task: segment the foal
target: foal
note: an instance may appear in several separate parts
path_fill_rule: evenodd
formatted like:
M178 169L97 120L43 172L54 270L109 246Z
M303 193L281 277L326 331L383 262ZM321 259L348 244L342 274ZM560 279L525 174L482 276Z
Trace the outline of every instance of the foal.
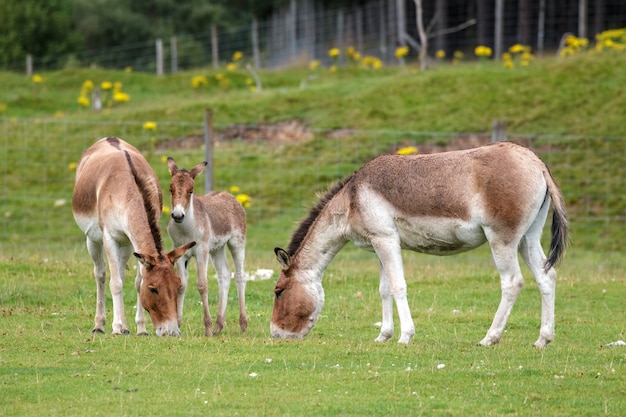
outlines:
M230 271L226 256L226 245L229 249L234 263L235 272L234 276L238 294L239 308L239 322L241 331L246 331L248 322L245 305L245 291L246 283L244 271L245 246L246 242L246 223L245 212L242 206L231 194L224 192L214 192L201 196L194 195L194 180L206 168L207 162L199 164L190 170L178 168L174 159L170 157L167 162L171 176L170 191L172 198L172 212L168 228L168 232L175 246L190 239L197 241L198 245L186 253L177 263L177 268L181 275L183 290L179 296L179 314L182 318L184 294L188 281L187 263L190 257L195 255L197 267L197 287L203 303L205 336L219 333L225 325L225 316L231 277ZM207 272L210 258L217 273L219 292L218 313L215 327L211 330L212 320L208 306L208 285Z

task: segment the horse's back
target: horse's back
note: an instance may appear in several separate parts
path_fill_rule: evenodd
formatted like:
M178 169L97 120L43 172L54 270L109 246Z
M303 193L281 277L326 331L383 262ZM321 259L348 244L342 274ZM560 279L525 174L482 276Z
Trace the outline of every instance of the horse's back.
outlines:
M74 216L79 225L97 221L101 223L103 213L109 213L114 216L123 216L133 204L143 209L144 204L141 196L138 192L133 170L141 181L145 184L150 201L150 205L160 207L162 203L161 192L157 176L138 149L121 139L113 137L108 137L100 140L83 152L77 168L75 183L72 199L72 208Z
M546 197L547 187L544 173L547 169L541 160L530 150L521 146L506 142L465 150L414 156L384 155L371 161L358 170L348 185L348 191L352 228L362 236L382 234L399 234L402 244L405 248L427 253L446 254L472 249L485 241L484 230L491 229L508 236L518 238L528 227L528 222L535 218Z
M245 236L246 230L246 223L245 210L233 195L229 193L221 191L211 192L205 195L196 197L198 203L194 204L194 210L197 212L196 217L201 217L207 221L212 235L219 236L225 236L234 233Z

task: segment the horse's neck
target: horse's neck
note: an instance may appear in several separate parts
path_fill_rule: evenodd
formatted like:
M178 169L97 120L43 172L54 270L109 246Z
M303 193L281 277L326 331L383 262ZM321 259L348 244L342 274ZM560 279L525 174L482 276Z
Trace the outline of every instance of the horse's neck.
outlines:
M348 240L342 234L342 228L334 225L327 215L316 221L302 243L297 253L296 258L299 269L307 271L309 275L321 280L323 273L337 253L341 250Z

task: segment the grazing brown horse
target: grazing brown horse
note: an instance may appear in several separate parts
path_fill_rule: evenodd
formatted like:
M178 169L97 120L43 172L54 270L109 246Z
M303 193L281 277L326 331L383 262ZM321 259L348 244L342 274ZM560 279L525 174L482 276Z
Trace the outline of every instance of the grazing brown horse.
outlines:
M205 335L209 336L220 332L225 324L226 309L231 278L230 271L226 256L226 246L229 250L233 259L235 271L234 277L237 288L240 314L239 323L242 331L246 331L248 322L245 304L245 292L246 282L244 268L246 237L246 220L244 208L231 194L224 192L213 192L200 196L194 195L194 180L206 168L207 162L199 164L190 170L179 168L173 158L168 158L168 166L171 176L170 191L172 199L172 209L168 232L175 245L192 240L197 241L198 245L186 253L177 263L177 269L181 275L183 288L179 296L178 308L181 317L185 290L188 282L187 264L190 257L195 256L197 267L197 286L203 305L204 315ZM211 329L212 321L208 306L208 282L207 275L209 258L216 270L219 290L218 313L215 328Z
M282 270L275 287L275 299L270 329L273 337L300 338L308 334L317 321L324 302L324 293L321 283L324 270L339 250L349 241L362 248L376 252L380 263L380 293L382 300L382 327L376 341L386 341L394 335L393 304L395 300L400 320L401 334L398 342L408 344L416 332L407 301L407 290L402 261L401 248L436 255L449 255L471 250L489 241L495 266L500 273L502 296L491 327L479 344L487 346L497 343L503 334L507 320L524 282L517 257L518 251L533 274L542 297L541 328L535 346L541 349L554 339L554 320L556 273L553 267L561 260L567 245L567 222L563 198L547 167L531 150L509 142L504 142L471 149L437 154L410 156L388 155L376 158L340 182L321 199L293 235L288 250L274 249ZM548 259L541 246L540 239L551 203L553 208L552 237Z
M94 275L97 285L97 296L94 332L103 333L105 322L105 295L104 291L106 274L105 252L110 270L110 288L113 300L113 321L112 326L114 334L128 334L122 293L126 265L133 250L139 262L135 283L138 294L136 318L137 334L146 334L144 307L148 312L158 335L180 335L177 304L181 286L181 280L174 270L174 262L184 254L186 250L194 246L195 242L187 243L168 253L163 253L158 223L162 207L162 194L156 175L147 162L136 148L116 137L107 137L97 142L84 152L78 164L72 202L73 215L78 225L86 236L87 249L94 263Z

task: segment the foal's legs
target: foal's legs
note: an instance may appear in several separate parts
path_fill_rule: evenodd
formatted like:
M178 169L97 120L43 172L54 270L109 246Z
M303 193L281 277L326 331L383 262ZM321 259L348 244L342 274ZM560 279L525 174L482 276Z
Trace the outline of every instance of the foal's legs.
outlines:
M86 243L88 251L94 263L94 267L93 272L97 288L96 313L94 323L93 333L103 333L105 332L104 328L106 320L105 297L106 264L104 260L104 256L102 244L94 242L87 236Z
M123 293L123 285L125 273L125 268L130 255L131 250L130 246L124 247L120 247L108 233L104 230L103 237L103 243L109 264L110 274L110 289L113 302L113 321L112 326L113 330L113 334L129 334L130 332L127 326L124 312Z
M215 335L220 332L225 325L225 319L228 296L231 278L230 275L230 269L227 262L226 255L226 246L222 246L211 253L211 258L216 271L219 290L218 313L215 327L213 331Z
M197 278L196 282L198 290L203 307L203 318L205 330L205 336L210 336L213 334L211 329L212 325L212 318L209 311L208 302L208 271L209 255L208 251L203 248L196 248ZM188 281L188 272L186 267L185 269L185 274L184 282ZM181 312L181 318L182 316L182 310Z
M490 346L499 342L504 331L509 316L517 298L524 284L524 282L517 257L517 242L512 242L505 243L496 237L490 236L490 231L484 230L490 243L493 257L496 266L500 274L501 284L501 300L491 326L486 335L479 343L479 345L486 346Z
M239 239L235 241L229 241L228 244L233 260L235 272L235 276L234 276L238 294L239 312L239 322L241 331L244 332L247 330L248 321L245 302L246 278L244 269L245 249L245 238L243 241Z

